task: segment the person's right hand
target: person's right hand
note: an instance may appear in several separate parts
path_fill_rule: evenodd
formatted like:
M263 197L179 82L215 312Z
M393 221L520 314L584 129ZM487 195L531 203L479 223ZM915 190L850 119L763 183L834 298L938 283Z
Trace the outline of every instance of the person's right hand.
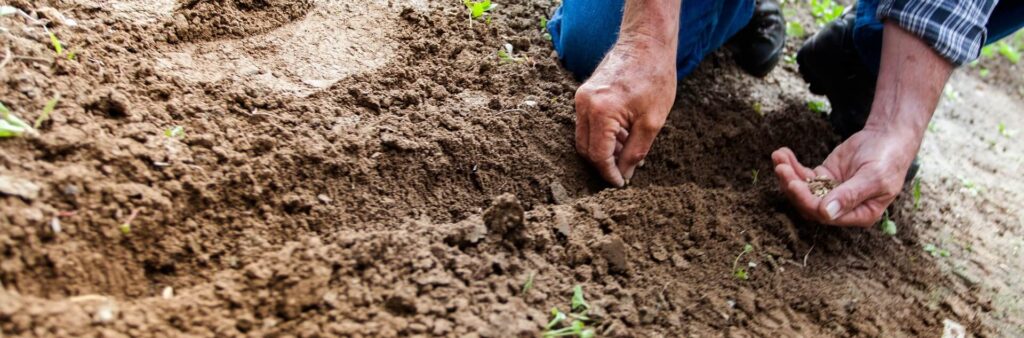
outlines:
M592 75L577 91L575 96L576 114L576 150L594 165L604 180L617 187L623 187L632 177L635 169L647 154L657 134L664 124L675 97L676 83L676 46L645 37L633 38L624 35L607 55Z

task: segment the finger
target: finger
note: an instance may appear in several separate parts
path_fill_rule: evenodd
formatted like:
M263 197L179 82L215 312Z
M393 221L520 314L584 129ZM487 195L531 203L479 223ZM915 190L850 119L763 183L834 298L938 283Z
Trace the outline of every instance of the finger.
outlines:
M624 145L623 143L617 140L616 140L615 144L615 148L614 152L613 157L617 158L620 157L622 149L623 149Z
M866 202L831 222L832 225L842 226L865 227L869 227L875 224L881 217L884 210L891 202L891 201L878 201L877 203L874 201Z
M624 179L616 164L615 151L616 139L616 135L620 126L618 122L612 119L606 118L595 118L590 121L590 125L587 156L603 178L613 186L620 187L624 186Z
M630 131L622 152L618 160L618 167L625 180L631 179L637 166L647 155L654 141L664 122L663 120L659 121L648 118L644 118L633 124Z
M589 150L588 143L589 145L589 121L583 104L577 103L576 116L576 129L575 140L577 152L582 155L586 155Z
M795 154L788 147L784 147L773 152L772 157L773 161L776 165L785 163L791 166L800 179L804 180L814 177L814 173L811 169L804 166L797 159Z
M818 207L817 213L829 224L839 225L839 220L845 215L857 209L857 214L846 218L844 223L851 225L874 221L869 219L871 214L859 209L865 201L884 195L884 187L881 181L869 174L861 173L840 184L826 195Z
M802 180L795 180L789 182L786 195L797 209L807 218L816 221L821 222L822 220L815 210L820 203L820 199L811 193L807 183Z
M618 130L616 134L616 140L619 142L625 144L629 137L629 131L624 128L620 126L619 126Z

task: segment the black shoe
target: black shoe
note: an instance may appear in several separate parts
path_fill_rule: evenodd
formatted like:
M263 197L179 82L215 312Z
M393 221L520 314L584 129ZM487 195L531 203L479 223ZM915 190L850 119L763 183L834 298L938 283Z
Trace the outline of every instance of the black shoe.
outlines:
M874 93L876 77L861 61L853 42L853 36L855 16L852 10L845 13L841 18L826 25L822 30L806 41L797 54L797 60L802 77L810 86L810 92L827 96L832 108L829 118L834 129L844 140L863 128L870 111Z
M781 57L785 41L785 22L778 4L776 0L758 0L753 16L750 21L730 42L733 50L735 62L746 72L756 77L764 77L776 66Z
M877 76L864 65L854 45L853 36L855 17L855 9L851 8L840 18L826 25L822 30L806 41L796 55L800 74L809 85L812 93L825 96L829 99L832 109L829 115L829 122L838 135L844 140L863 129L868 118L873 100ZM907 183L915 177L920 165L916 157L905 175Z

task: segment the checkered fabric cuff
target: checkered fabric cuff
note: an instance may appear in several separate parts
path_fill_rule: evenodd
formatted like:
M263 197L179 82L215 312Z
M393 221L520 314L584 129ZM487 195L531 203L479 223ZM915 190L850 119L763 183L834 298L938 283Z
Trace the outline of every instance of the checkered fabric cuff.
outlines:
M985 26L996 4L996 0L881 0L876 14L880 20L890 20L909 32L921 38L939 54L958 67L977 58L986 39L987 32Z

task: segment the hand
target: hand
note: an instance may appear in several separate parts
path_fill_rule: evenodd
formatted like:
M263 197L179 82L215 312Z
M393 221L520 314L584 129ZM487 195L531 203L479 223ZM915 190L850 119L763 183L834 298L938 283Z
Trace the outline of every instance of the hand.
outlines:
M832 225L867 227L873 225L901 191L907 171L920 145L920 139L915 133L875 129L865 129L853 135L834 150L822 164L813 170L802 165L790 149L782 148L771 154L781 189L806 219ZM817 197L812 194L806 179L825 175L841 183L824 197Z
M657 134L664 124L674 99L676 86L675 46L651 39L622 36L592 75L577 91L575 96L576 112L576 150L594 165L605 180L616 187L623 187L632 177L635 169L647 154Z

